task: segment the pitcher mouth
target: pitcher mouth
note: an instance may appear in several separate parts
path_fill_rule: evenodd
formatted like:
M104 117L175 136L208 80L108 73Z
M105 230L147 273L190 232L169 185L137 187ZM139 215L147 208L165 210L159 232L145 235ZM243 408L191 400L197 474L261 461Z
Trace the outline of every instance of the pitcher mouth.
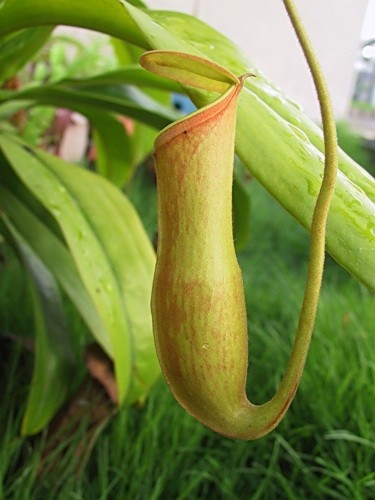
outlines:
M250 72L238 78L238 83L231 86L227 89L225 93L216 100L191 114L169 125L161 131L155 139L154 148L154 154L156 154L158 149L173 140L180 135L189 133L192 129L204 124L211 119L224 112L233 100L237 98L243 86L245 79L250 76L253 76Z

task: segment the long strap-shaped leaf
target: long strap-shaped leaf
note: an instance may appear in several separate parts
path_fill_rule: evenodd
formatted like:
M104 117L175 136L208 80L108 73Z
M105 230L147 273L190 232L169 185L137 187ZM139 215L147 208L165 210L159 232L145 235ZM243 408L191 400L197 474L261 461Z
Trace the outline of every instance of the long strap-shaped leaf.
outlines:
M299 385L309 346L316 315L323 271L325 248L325 231L329 207L334 190L337 167L337 141L327 93L316 62L303 30L297 31L314 75L325 127L326 153L324 176L313 216L309 267L304 299L292 353L282 382L274 397L268 402L260 406L253 405L245 396L247 365L247 320L242 278L235 254L232 229L232 186L237 100L247 74L240 78L206 60L185 53L166 51L149 52L141 57L141 64L148 69L194 87L205 87L208 78L210 89L225 92L211 104L164 129L156 139L154 156L158 182L158 225L159 229L158 252L152 298L153 325L158 355L165 376L177 400L195 417L213 429L227 436L244 439L256 439L274 429L288 409ZM285 0L295 27L300 26L293 7Z
M145 122L157 128L164 127L172 121L178 118L178 113L158 103L144 93L137 89L125 86L118 86L114 88L110 86L96 86L92 89L76 88L61 83L29 88L18 92L6 91L0 91L0 104L12 101L27 101L36 105L40 105L65 106L78 111L89 106L94 110L111 111Z
M62 24L87 28L106 33L110 32L113 36L121 38L125 31L128 40L132 43L143 46L144 39L140 31L132 19L123 10L118 0L90 0L90 2L81 2L62 0L54 0L48 3L44 0L1 0L0 5L1 10L0 23L0 35L7 34L21 29L27 26L58 25Z
M73 343L68 331L59 290L52 275L6 216L2 213L2 220L8 231L10 238L24 265L31 279L30 283L33 301L35 322L35 358L32 381L21 429L22 434L27 435L38 433L47 425L73 388L75 381L73 371L78 363L73 347Z
M72 78L59 81L57 85L77 89L96 89L111 85L134 85L138 87L142 87L178 92L180 91L180 86L175 82L171 80L167 80L155 74L150 73L146 71L137 64L131 63L118 69L109 71L92 77L76 79ZM141 52L144 52L140 49L137 49Z
M103 324L81 281L73 259L65 245L43 221L32 210L19 195L3 185L0 185L0 199L1 207L7 218L43 263L53 274L56 280L75 306L81 316L86 323L95 339L109 356L113 357L111 341Z
M302 107L291 100L245 57L240 48L222 34L199 19L180 12L158 11L148 10L148 17L163 27L169 37L173 35L174 39L169 39L169 46L163 46L163 32L159 32L159 37L152 43L153 49L167 49L185 51L206 57L220 64L225 64L233 72L240 74L250 71L258 77L246 81L239 105L239 111L246 107L246 111L253 123L261 124L263 128L272 115L275 119L269 125L269 141L278 151L281 145L273 140L279 135L285 141L294 141L296 137L300 139L298 152L300 156L299 164L307 163L320 153L324 153L324 144L322 130L304 112ZM353 185L360 188L375 203L375 183L373 177L346 155L343 151L339 149L339 168ZM262 133L252 136L252 140L247 142L247 148L241 147L238 137L236 147L241 149L244 161L249 169L259 176L254 149L260 149L262 156L268 152L259 147L259 141L265 138ZM252 135L256 129L248 120L244 124L240 117L239 122L239 129L250 130ZM206 104L207 97L193 95L199 105ZM272 192L271 179L261 178L262 183ZM147 37L146 17L139 18L139 21ZM269 153L265 158L268 163L273 161ZM294 179L302 175L296 168ZM284 176L284 165L279 177ZM266 169L263 164L258 169ZM280 203L284 204L281 198Z
M108 335L108 342L114 361L119 394L119 402L134 400L136 393L144 394L144 387L149 387L159 373L152 340L151 320L148 308L154 264L154 254L150 243L134 210L124 196L109 182L89 172L21 144L12 139L0 136L0 145L9 163L20 179L55 219L63 234L78 271L81 280ZM134 377L135 370L138 376Z
M236 139L236 152L251 172L284 207L305 227L310 229L313 211L321 182L324 159L322 154L323 146L321 135L317 133L317 127L292 104L281 95L261 76L247 80L241 93L238 108L238 125ZM341 154L335 192L332 202L327 227L327 249L338 262L360 280L371 290L375 290L375 261L374 257L375 235L375 180L345 154ZM237 48L226 39L203 23L188 16L166 12L140 11L122 0L127 11L137 23L148 43L155 49L180 51L199 56L205 54L219 62L224 60L228 69L239 74L249 71L249 66ZM185 88L196 105L201 106L212 100L212 94L196 88ZM277 97L265 99L267 90ZM279 98L286 106L273 103ZM302 123L302 130L292 123ZM250 66L250 71L257 73Z
M37 28L30 28L21 32L13 34L4 40L0 40L0 82L2 82L6 79L15 76L22 66L26 64L30 59L45 43L49 37L53 29L54 28L49 27Z

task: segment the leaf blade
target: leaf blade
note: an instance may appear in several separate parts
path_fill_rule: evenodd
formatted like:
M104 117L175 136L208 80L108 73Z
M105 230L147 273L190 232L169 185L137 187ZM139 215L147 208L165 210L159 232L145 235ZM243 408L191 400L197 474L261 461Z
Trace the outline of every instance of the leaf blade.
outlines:
M112 348L105 329L83 286L72 258L64 244L44 222L30 208L26 206L16 193L4 186L0 186L0 199L2 208L13 225L44 264L50 271L77 309L98 342L108 355L113 358Z
M29 60L44 44L48 39L53 29L50 27L42 28L29 28L21 32L12 35L4 40L0 40L0 82L1 82L15 75Z
M6 226L25 266L30 276L32 284L31 288L33 300L36 336L35 341L35 359L31 386L21 428L21 435L32 435L38 433L48 424L64 401L72 388L72 377L77 365L72 345L70 344L68 332L59 291L53 277L8 219L2 215L2 219Z
M107 113L94 111L88 108L84 109L82 107L81 112L87 117L92 127L93 140L95 145L96 157L96 171L115 185L120 188L124 186L130 177L132 172L131 149L131 141L123 123L114 115Z
M61 24L81 27L105 33L109 30L113 36L121 38L126 32L130 42L141 46L145 43L142 34L132 20L122 8L120 2L109 0L92 0L88 3L63 0L55 0L51 3L44 0L3 0L1 8L0 36L31 26L59 25Z
M115 358L116 371L120 401L123 401L129 389L131 376L131 348L127 324L122 312L119 294L116 282L109 264L100 245L90 225L83 215L75 209L75 201L66 190L65 186L33 155L31 156L15 144L1 137L0 142L4 153L22 180L45 207L50 211L57 221L73 254L82 279L100 316L109 333ZM44 179L43 183L34 182L38 177ZM95 262L101 262L103 267L99 270ZM30 163L32 167L27 169L21 167ZM30 174L34 177L34 181L30 176ZM97 299L99 293L101 298ZM122 332L118 336L117 332Z
M34 87L16 92L0 91L0 102L5 103L11 101L31 101L36 105L50 105L60 107L67 107L73 110L78 110L90 107L94 110L99 111L108 111L124 115L146 123L156 128L160 128L164 127L174 120L179 118L179 114L167 107L160 104L139 90L125 86L113 88L103 86L99 89L91 90L77 90L61 85L47 85L40 87Z
M78 168L40 151L21 148L15 141L0 136L0 141L4 154L20 178L51 213L60 226L87 292L107 330L112 346L120 403L133 401L146 392L159 375L160 370L156 358L153 342L149 304L155 258L151 245L134 210L121 192L104 179L83 169Z
M237 252L240 252L245 249L250 237L250 230L251 202L250 197L239 175L235 171L233 181L232 200L233 214L233 234L235 247Z
M305 133L298 130L263 101L254 91L258 77L247 81L239 100L236 145L236 152L248 169L275 198L306 228L310 228L312 213L321 179L323 165L321 151L312 143ZM371 290L375 290L375 260L372 255L375 244L375 180L364 175L362 169L348 164L342 156L339 167L343 170L350 171L350 180L343 171L338 175L336 192L333 198L328 224L327 241L327 248L330 253L341 265L365 284ZM153 49L170 50L177 50L200 56L204 55L219 60L235 73L258 72L248 65L238 49L238 56L234 55L234 45L210 27L190 16L167 12L141 11L123 1L123 5L134 20ZM188 93L197 106L204 106L210 99L210 95L200 90L187 88ZM215 45L213 49L211 33L216 33ZM289 108L285 115L292 115ZM358 259L358 248L362 249Z

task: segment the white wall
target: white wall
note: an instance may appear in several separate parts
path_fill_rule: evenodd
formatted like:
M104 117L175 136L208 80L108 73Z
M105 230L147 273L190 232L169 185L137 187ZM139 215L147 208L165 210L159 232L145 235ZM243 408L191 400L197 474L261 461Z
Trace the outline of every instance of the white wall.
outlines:
M309 73L286 14L281 0L146 0L147 5L153 8L176 10L192 13L195 8L200 18L225 34L238 44L249 58L269 77L291 97L302 105L313 119L320 119L314 91ZM368 0L295 0L297 6L318 56L329 86L337 118L345 116L352 90L354 76L353 69L358 50L361 31Z
M362 28L361 37L363 41L367 41L367 40L375 38L375 0L368 0L368 5L367 9L364 23Z

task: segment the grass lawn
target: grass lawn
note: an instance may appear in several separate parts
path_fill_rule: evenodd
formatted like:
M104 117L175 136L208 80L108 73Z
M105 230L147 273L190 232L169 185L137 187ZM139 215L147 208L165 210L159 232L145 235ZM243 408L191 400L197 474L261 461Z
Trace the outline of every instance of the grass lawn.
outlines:
M74 474L78 461L72 450L47 479L37 477L41 446L40 439L23 439L18 436L20 420L31 374L32 358L8 342L8 352L1 353L2 367L0 458L0 498L19 499L148 499L302 499L306 498L365 499L375 498L375 297L338 266L332 259L328 258L319 314L306 369L296 397L286 417L277 430L259 441L243 442L222 438L195 421L175 402L162 379L156 385L143 408L124 409L115 416L99 438L84 473L78 479ZM290 350L301 303L307 264L308 240L306 231L296 224L253 180L249 185L252 203L251 237L248 248L238 257L243 270L248 308L250 361L247 393L253 402L260 403L271 397L281 379ZM17 284L17 271L13 269L13 284L9 281L9 263L3 265L0 328L15 334L26 333L32 323L31 312L25 299L27 292ZM72 449L85 424L71 437Z

